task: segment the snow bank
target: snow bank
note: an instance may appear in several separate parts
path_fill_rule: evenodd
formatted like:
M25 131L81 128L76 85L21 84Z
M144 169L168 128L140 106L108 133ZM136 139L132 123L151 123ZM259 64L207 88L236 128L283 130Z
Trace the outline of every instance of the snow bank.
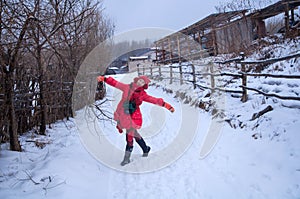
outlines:
M0 198L22 198L26 199L45 198L139 198L268 198L282 198L297 199L300 195L300 147L299 143L300 111L298 102L269 98L249 92L249 99L246 103L242 103L239 98L234 98L227 94L220 97L220 102L206 110L191 108L188 104L201 98L207 102L212 102L209 92L195 89L190 85L169 84L165 81L161 81L149 88L149 93L163 98L172 104L176 110L174 115L146 104L141 108L144 115L144 126L141 132L147 143L153 148L148 158L142 159L139 147L135 143L133 162L123 168L119 167L125 145L125 136L116 131L114 122L98 120L90 116L91 112L82 110L81 120L74 120L57 122L45 131L48 136L38 136L30 133L19 138L24 152L9 152L7 144L1 144L0 157ZM276 81L261 78L257 79L249 79L251 86L264 88L268 92L274 92L297 95L300 84L294 81ZM216 142L207 144L215 146L201 155L209 129L213 129L219 126ZM293 68L287 63L282 63L278 66L284 73L299 72L299 61L295 59ZM179 135L180 140L185 140L184 135L195 131L184 149L176 147L183 143L179 143L170 148ZM262 110L268 106L272 106L273 110L252 121L253 114ZM159 162L155 162L157 157L166 159L172 157L172 161L162 167ZM84 139L88 135L96 144L93 152ZM159 169L145 170L149 172L135 172L142 168L149 168L150 165L157 165ZM108 102L105 107L112 112L116 102ZM106 155L112 166L96 155ZM230 87L235 88L239 82L231 81ZM182 100L175 98L177 92L182 93ZM183 131L180 127L182 120L187 125ZM293 50L299 49L299 44L294 44ZM131 77L124 77L124 81L131 81ZM273 71L272 66L263 72ZM96 127L100 130L89 134ZM289 49L287 44L284 48L288 53ZM173 93L165 92L164 90L172 91ZM279 55L285 54L275 51ZM259 57L258 53L252 57ZM108 89L108 94L113 90ZM82 126L77 123L82 122ZM187 127L192 124L192 128Z

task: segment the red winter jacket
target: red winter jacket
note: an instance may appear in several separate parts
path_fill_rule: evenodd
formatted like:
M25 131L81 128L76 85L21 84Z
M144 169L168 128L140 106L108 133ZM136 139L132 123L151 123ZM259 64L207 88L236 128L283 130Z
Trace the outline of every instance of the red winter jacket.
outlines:
M141 128L142 124L142 115L139 107L142 103L143 101L147 102L161 106L163 106L164 102L165 101L161 98L156 98L149 95L145 92L145 88L149 87L148 86L148 81L144 81L147 83L144 87L138 87L134 82L130 84L125 84L118 81L111 77L107 77L109 78L105 78L105 82L110 85L122 91L122 97L120 101L114 114L114 119L119 124L117 124L120 129L128 129L132 128L137 129ZM137 106L136 110L131 114L127 114L125 113L123 105L125 101L129 99L134 100Z

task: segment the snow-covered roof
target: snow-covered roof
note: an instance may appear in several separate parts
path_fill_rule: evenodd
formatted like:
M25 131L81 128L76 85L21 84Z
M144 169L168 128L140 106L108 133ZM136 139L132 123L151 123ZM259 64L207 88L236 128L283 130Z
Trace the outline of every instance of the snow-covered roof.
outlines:
M144 60L148 59L148 56L132 56L128 58L131 60Z

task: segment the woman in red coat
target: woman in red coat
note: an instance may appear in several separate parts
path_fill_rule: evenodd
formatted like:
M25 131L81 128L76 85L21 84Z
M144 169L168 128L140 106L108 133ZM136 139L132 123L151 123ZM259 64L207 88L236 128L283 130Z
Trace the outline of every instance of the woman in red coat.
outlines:
M165 102L162 98L158 98L148 95L145 90L150 82L149 78L146 76L141 76L134 78L133 82L129 84L125 84L118 81L111 77L107 78L103 76L97 77L98 82L104 81L108 84L122 91L122 97L120 101L114 114L114 119L117 123L117 129L121 134L125 128L126 130L126 146L124 159L121 163L122 167L130 162L130 156L133 149L133 137L136 141L143 150L143 156L147 157L149 152L151 148L147 146L144 140L141 136L137 131L137 129L140 129L142 125L142 115L139 107L143 101L158 105L166 108L172 112L174 112L174 108L169 104Z

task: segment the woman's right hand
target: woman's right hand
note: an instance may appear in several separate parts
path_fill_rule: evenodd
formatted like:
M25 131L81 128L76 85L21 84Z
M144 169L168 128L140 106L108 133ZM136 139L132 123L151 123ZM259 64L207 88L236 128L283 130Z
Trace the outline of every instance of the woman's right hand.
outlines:
M98 82L103 82L105 79L105 77L103 76L98 76L97 79Z

